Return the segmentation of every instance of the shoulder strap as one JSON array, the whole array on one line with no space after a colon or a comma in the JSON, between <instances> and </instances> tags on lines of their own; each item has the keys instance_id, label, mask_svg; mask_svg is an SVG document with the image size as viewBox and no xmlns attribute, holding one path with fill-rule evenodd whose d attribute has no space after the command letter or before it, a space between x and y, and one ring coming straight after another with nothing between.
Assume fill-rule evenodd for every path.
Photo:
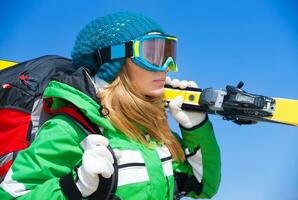
<instances>
[{"instance_id":1,"label":"shoulder strap","mask_svg":"<svg viewBox=\"0 0 298 200\"><path fill-rule=\"evenodd\" d=\"M62 107L58 109L53 112L54 115L63 115L68 117L72 119L79 127L83 129L83 131L89 135L90 133L93 134L101 134L102 136L102 133L97 131L98 130L94 129L88 121L87 123L86 117L83 117L83 116L78 110L71 106L67 107Z\"/></svg>"},{"instance_id":2,"label":"shoulder strap","mask_svg":"<svg viewBox=\"0 0 298 200\"><path fill-rule=\"evenodd\" d=\"M105 178L100 175L100 181L97 190L88 198L91 200L113 200L119 198L115 195L117 187L118 181L118 167L117 160L113 151L111 147L109 145L108 148L112 154L114 161L114 174L108 179ZM77 126L78 126L87 134L102 134L98 127L84 116L81 112L74 107L63 107L57 110L52 114L57 115L61 115L66 116L75 122Z\"/></svg>"}]
</instances>

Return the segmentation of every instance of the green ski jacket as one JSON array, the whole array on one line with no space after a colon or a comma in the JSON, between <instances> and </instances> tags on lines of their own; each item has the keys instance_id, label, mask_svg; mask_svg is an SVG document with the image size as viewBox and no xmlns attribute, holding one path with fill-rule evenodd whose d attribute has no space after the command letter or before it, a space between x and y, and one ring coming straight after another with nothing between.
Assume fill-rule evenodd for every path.
<instances>
[{"instance_id":1,"label":"green ski jacket","mask_svg":"<svg viewBox=\"0 0 298 200\"><path fill-rule=\"evenodd\" d=\"M174 193L174 174L177 179L178 187L184 191L186 191L186 195L195 198L210 198L217 192L220 181L220 151L214 135L212 125L208 119L192 129L186 129L180 126L182 136L181 143L185 151L187 160L183 163L179 163L171 159L171 154L165 145L158 144L152 139L149 140L153 147L148 147L128 138L113 126L109 120L100 116L99 110L100 106L93 99L81 92L65 84L56 81L52 81L45 90L44 97L49 97L53 98L52 109L56 109L70 102L80 109L91 121L103 129L103 135L108 138L112 148L116 148L121 151L122 155L118 163L119 168L116 195L123 200L172 200ZM76 166L80 166L83 153L83 150L80 144L86 138L87 134L75 123L67 117L62 115L57 115L45 122L39 130L35 139L29 148L19 152L12 166L0 186L0 200L13 199L26 200L55 199L59 199L63 200L67 198L63 193L59 184L59 180L67 174L72 173L75 180L78 178L74 169Z\"/></svg>"}]
</instances>

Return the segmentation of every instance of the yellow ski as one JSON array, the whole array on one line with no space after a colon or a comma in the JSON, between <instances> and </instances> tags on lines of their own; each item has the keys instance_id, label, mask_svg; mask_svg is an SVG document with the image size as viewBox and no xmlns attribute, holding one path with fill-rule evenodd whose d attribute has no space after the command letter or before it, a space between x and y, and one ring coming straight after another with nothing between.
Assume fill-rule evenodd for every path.
<instances>
[{"instance_id":1,"label":"yellow ski","mask_svg":"<svg viewBox=\"0 0 298 200\"><path fill-rule=\"evenodd\" d=\"M217 90L209 88L202 90L196 88L176 89L166 86L165 88L164 99L169 102L177 96L182 96L184 100L183 102L182 109L190 110L205 111L211 114L215 114L224 117L224 119L231 120L238 124L249 124L260 121L272 122L277 123L298 126L298 100L281 98L272 98L259 95L250 94L240 89L244 85L241 82L237 87L227 86L227 90ZM4 60L0 60L0 71L17 64L17 62Z\"/></svg>"},{"instance_id":2,"label":"yellow ski","mask_svg":"<svg viewBox=\"0 0 298 200\"><path fill-rule=\"evenodd\" d=\"M274 98L276 102L276 105L274 115L271 117L267 117L268 120L276 122L283 123L291 125L298 126L298 100L289 99L279 98Z\"/></svg>"},{"instance_id":3,"label":"yellow ski","mask_svg":"<svg viewBox=\"0 0 298 200\"><path fill-rule=\"evenodd\" d=\"M230 101L231 99L226 98L228 94L227 94L226 90L221 90L209 89L201 91L193 88L179 89L175 89L167 86L165 90L164 97L168 102L175 98L175 97L179 95L183 97L184 101L182 108L189 110L206 111L211 114L216 114L222 116L226 119L234 121L239 124L250 124L250 122L256 122L260 121L271 122L290 125L298 126L298 100L289 99L281 98L272 98L258 95L254 95L244 92L244 94L248 94L248 96L243 96L239 99L238 104L233 105L229 104L224 109L223 107L225 101ZM249 104L244 104L248 102L253 104L253 101L249 102L248 100L256 100L256 98L261 98L261 100L268 98L271 102L265 102L263 108L254 106L249 106ZM210 95L204 96L201 94L206 94L206 90L210 94L210 92L217 95ZM236 88L240 93L244 91L239 88ZM217 106L211 104L216 104L217 102ZM202 98L204 99L202 102ZM267 106L271 106L270 108Z\"/></svg>"},{"instance_id":4,"label":"yellow ski","mask_svg":"<svg viewBox=\"0 0 298 200\"><path fill-rule=\"evenodd\" d=\"M3 60L0 60L0 70L2 70L9 67L14 65L18 63L15 62Z\"/></svg>"}]
</instances>

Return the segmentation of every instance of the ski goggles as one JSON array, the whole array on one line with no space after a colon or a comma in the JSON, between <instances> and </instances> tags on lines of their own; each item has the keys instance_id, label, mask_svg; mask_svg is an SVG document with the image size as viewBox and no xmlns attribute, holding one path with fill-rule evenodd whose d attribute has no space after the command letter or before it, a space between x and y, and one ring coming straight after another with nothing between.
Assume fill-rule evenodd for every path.
<instances>
[{"instance_id":1,"label":"ski goggles","mask_svg":"<svg viewBox=\"0 0 298 200\"><path fill-rule=\"evenodd\" d=\"M154 34L152 35L146 35L142 37L137 38L134 40L117 45L107 47L97 51L96 54L96 58L99 66L103 64L114 60L126 58L131 58L134 63L147 70L152 71L165 71L168 69L177 73L178 69L176 62L176 46L177 38L173 36L166 35L160 34Z\"/></svg>"}]
</instances>

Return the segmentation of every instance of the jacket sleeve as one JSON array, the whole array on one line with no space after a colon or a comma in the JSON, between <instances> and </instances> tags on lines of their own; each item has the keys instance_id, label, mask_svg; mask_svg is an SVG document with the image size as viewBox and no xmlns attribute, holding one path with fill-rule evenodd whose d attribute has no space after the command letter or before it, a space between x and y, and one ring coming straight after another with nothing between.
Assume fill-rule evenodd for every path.
<instances>
[{"instance_id":1,"label":"jacket sleeve","mask_svg":"<svg viewBox=\"0 0 298 200\"><path fill-rule=\"evenodd\" d=\"M219 187L221 176L221 170L220 151L214 134L212 125L207 117L202 123L190 129L186 129L180 125L181 135L182 133L182 138L180 141L185 152L186 161L182 163L174 162L174 166L173 164L175 175L176 187L179 192L187 196L194 198L210 198L215 195Z\"/></svg>"},{"instance_id":2,"label":"jacket sleeve","mask_svg":"<svg viewBox=\"0 0 298 200\"><path fill-rule=\"evenodd\" d=\"M69 174L75 177L74 167L80 163L83 151L80 146L80 142L84 136L77 126L64 116L56 116L45 123L40 129L38 135L30 147L22 151L20 151L0 187L0 200L11 199L29 200L34 199L67 199L61 189L60 183L62 178Z\"/></svg>"}]
</instances>

